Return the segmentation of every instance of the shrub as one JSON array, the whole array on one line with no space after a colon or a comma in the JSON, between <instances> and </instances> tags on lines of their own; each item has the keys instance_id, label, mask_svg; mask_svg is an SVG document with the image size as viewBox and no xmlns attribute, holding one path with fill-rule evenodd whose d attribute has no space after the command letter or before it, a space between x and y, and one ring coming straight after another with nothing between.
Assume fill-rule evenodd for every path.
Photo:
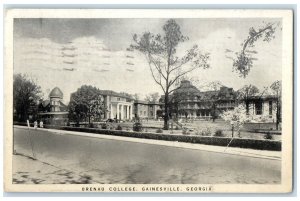
<instances>
[{"instance_id":1,"label":"shrub","mask_svg":"<svg viewBox=\"0 0 300 201\"><path fill-rule=\"evenodd\" d=\"M221 129L217 129L215 132L214 136L220 137L224 137L223 131Z\"/></svg>"},{"instance_id":2,"label":"shrub","mask_svg":"<svg viewBox=\"0 0 300 201\"><path fill-rule=\"evenodd\" d=\"M105 123L101 125L102 130L103 129L107 129L108 125L107 127L107 123L106 125Z\"/></svg>"},{"instance_id":3,"label":"shrub","mask_svg":"<svg viewBox=\"0 0 300 201\"><path fill-rule=\"evenodd\" d=\"M118 125L116 129L117 130L122 130L122 126L120 125Z\"/></svg>"},{"instance_id":4,"label":"shrub","mask_svg":"<svg viewBox=\"0 0 300 201\"><path fill-rule=\"evenodd\" d=\"M135 132L135 133L125 131L109 130L101 130L88 128L74 127L60 126L62 127L56 126L48 126L52 129L68 130L70 131L85 132L103 135L112 135L130 137L149 139L163 140L170 141L175 141L201 144L221 146L227 146L231 139L232 138L226 137L221 138L217 137L195 136L181 135L176 135L160 134L140 132L139 133ZM271 140L266 140L264 139L260 140L252 139L238 138L234 138L230 145L230 147L250 148L254 149L263 150L268 150L281 151L281 141Z\"/></svg>"},{"instance_id":5,"label":"shrub","mask_svg":"<svg viewBox=\"0 0 300 201\"><path fill-rule=\"evenodd\" d=\"M185 128L182 130L182 134L185 135L189 135L190 134L187 128Z\"/></svg>"},{"instance_id":6,"label":"shrub","mask_svg":"<svg viewBox=\"0 0 300 201\"><path fill-rule=\"evenodd\" d=\"M264 135L264 139L272 140L273 138L272 134L269 132L268 132Z\"/></svg>"},{"instance_id":7,"label":"shrub","mask_svg":"<svg viewBox=\"0 0 300 201\"><path fill-rule=\"evenodd\" d=\"M177 126L176 125L175 130L180 130L179 126Z\"/></svg>"},{"instance_id":8,"label":"shrub","mask_svg":"<svg viewBox=\"0 0 300 201\"><path fill-rule=\"evenodd\" d=\"M211 136L211 129L208 127L201 129L197 129L195 133L197 135L207 136Z\"/></svg>"},{"instance_id":9,"label":"shrub","mask_svg":"<svg viewBox=\"0 0 300 201\"><path fill-rule=\"evenodd\" d=\"M139 132L143 130L142 125L140 122L135 122L133 125L133 131Z\"/></svg>"},{"instance_id":10,"label":"shrub","mask_svg":"<svg viewBox=\"0 0 300 201\"><path fill-rule=\"evenodd\" d=\"M156 133L163 133L163 130L160 128L156 130Z\"/></svg>"}]
</instances>

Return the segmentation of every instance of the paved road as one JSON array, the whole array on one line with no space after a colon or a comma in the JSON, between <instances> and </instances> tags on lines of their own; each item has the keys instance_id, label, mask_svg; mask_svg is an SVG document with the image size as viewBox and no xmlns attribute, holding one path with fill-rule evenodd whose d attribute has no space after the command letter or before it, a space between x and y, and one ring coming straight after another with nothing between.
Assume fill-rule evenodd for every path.
<instances>
[{"instance_id":1,"label":"paved road","mask_svg":"<svg viewBox=\"0 0 300 201\"><path fill-rule=\"evenodd\" d=\"M281 179L281 161L241 156L188 149L141 143L96 138L80 136L66 135L59 134L59 131L31 130L28 134L28 129L18 128L14 128L14 136L15 148L17 152L27 155L31 155L29 135L31 135L34 151L38 160L49 163L58 167L78 172L82 174L90 175L94 181L101 183L124 183L149 184L154 183L185 184L183 183L195 184L199 183L206 184L246 183L257 184L266 183L271 184L280 183ZM16 162L13 166L21 165Z\"/></svg>"}]
</instances>

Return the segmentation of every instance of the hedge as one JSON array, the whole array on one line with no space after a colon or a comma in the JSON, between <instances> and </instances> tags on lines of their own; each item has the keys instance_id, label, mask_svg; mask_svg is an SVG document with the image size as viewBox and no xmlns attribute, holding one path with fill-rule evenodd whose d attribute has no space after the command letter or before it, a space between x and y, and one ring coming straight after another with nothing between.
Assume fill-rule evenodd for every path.
<instances>
[{"instance_id":1,"label":"hedge","mask_svg":"<svg viewBox=\"0 0 300 201\"><path fill-rule=\"evenodd\" d=\"M74 127L64 126L44 125L44 128L63 130L71 131L84 132L98 134L119 136L128 137L140 138L149 139L170 141L174 141L191 143L195 143L209 145L223 146L227 146L231 139L227 137L215 137L207 136L183 135L165 134L159 133L137 132L128 131L120 130L113 130L94 128L88 128ZM266 150L281 151L281 141L267 140L263 140L240 138L234 138L230 144L230 147L251 148L251 149ZM16 125L20 125L24 126L27 123L13 123Z\"/></svg>"},{"instance_id":2,"label":"hedge","mask_svg":"<svg viewBox=\"0 0 300 201\"><path fill-rule=\"evenodd\" d=\"M109 135L138 138L151 139L157 140L174 141L191 143L195 143L209 145L223 146L227 146L231 139L227 137L217 137L203 136L181 135L165 134L159 133L137 132L118 130L113 130L94 128L87 128L73 127L63 126L61 127L45 125L45 128L57 129L62 130L72 131L83 132L98 134ZM248 139L244 138L234 138L230 144L230 147L251 148L251 149L266 150L281 151L281 141L267 140Z\"/></svg>"}]
</instances>

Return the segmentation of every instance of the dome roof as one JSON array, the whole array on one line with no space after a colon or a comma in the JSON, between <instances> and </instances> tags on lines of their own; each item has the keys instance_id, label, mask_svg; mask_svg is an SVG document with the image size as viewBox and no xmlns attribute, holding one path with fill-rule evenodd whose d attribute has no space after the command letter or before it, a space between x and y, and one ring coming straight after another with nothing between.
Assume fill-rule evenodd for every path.
<instances>
[{"instance_id":1,"label":"dome roof","mask_svg":"<svg viewBox=\"0 0 300 201\"><path fill-rule=\"evenodd\" d=\"M56 87L50 92L49 97L52 98L61 98L62 99L63 98L63 94L61 90L57 87Z\"/></svg>"}]
</instances>

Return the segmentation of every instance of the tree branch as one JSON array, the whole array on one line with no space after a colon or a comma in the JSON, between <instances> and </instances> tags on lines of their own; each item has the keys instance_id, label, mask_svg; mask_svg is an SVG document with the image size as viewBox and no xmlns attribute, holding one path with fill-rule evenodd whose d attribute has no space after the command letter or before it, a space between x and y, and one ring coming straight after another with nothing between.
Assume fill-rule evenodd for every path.
<instances>
[{"instance_id":1,"label":"tree branch","mask_svg":"<svg viewBox=\"0 0 300 201\"><path fill-rule=\"evenodd\" d=\"M153 78L156 83L161 86L162 89L165 94L165 90L161 82L161 78L160 81L158 81L154 74L153 70L150 63L149 64L150 70Z\"/></svg>"},{"instance_id":2,"label":"tree branch","mask_svg":"<svg viewBox=\"0 0 300 201\"><path fill-rule=\"evenodd\" d=\"M249 37L248 38L244 44L243 47L242 53L245 54L245 51L249 42L254 39L254 38L268 29L272 29L272 26L276 23L273 23L271 24L258 32L254 35Z\"/></svg>"},{"instance_id":3,"label":"tree branch","mask_svg":"<svg viewBox=\"0 0 300 201\"><path fill-rule=\"evenodd\" d=\"M154 64L154 65L158 72L162 75L165 80L166 78L166 77L163 73L161 69L160 65L156 64L156 62L154 58L149 54L148 55L149 61Z\"/></svg>"}]
</instances>

